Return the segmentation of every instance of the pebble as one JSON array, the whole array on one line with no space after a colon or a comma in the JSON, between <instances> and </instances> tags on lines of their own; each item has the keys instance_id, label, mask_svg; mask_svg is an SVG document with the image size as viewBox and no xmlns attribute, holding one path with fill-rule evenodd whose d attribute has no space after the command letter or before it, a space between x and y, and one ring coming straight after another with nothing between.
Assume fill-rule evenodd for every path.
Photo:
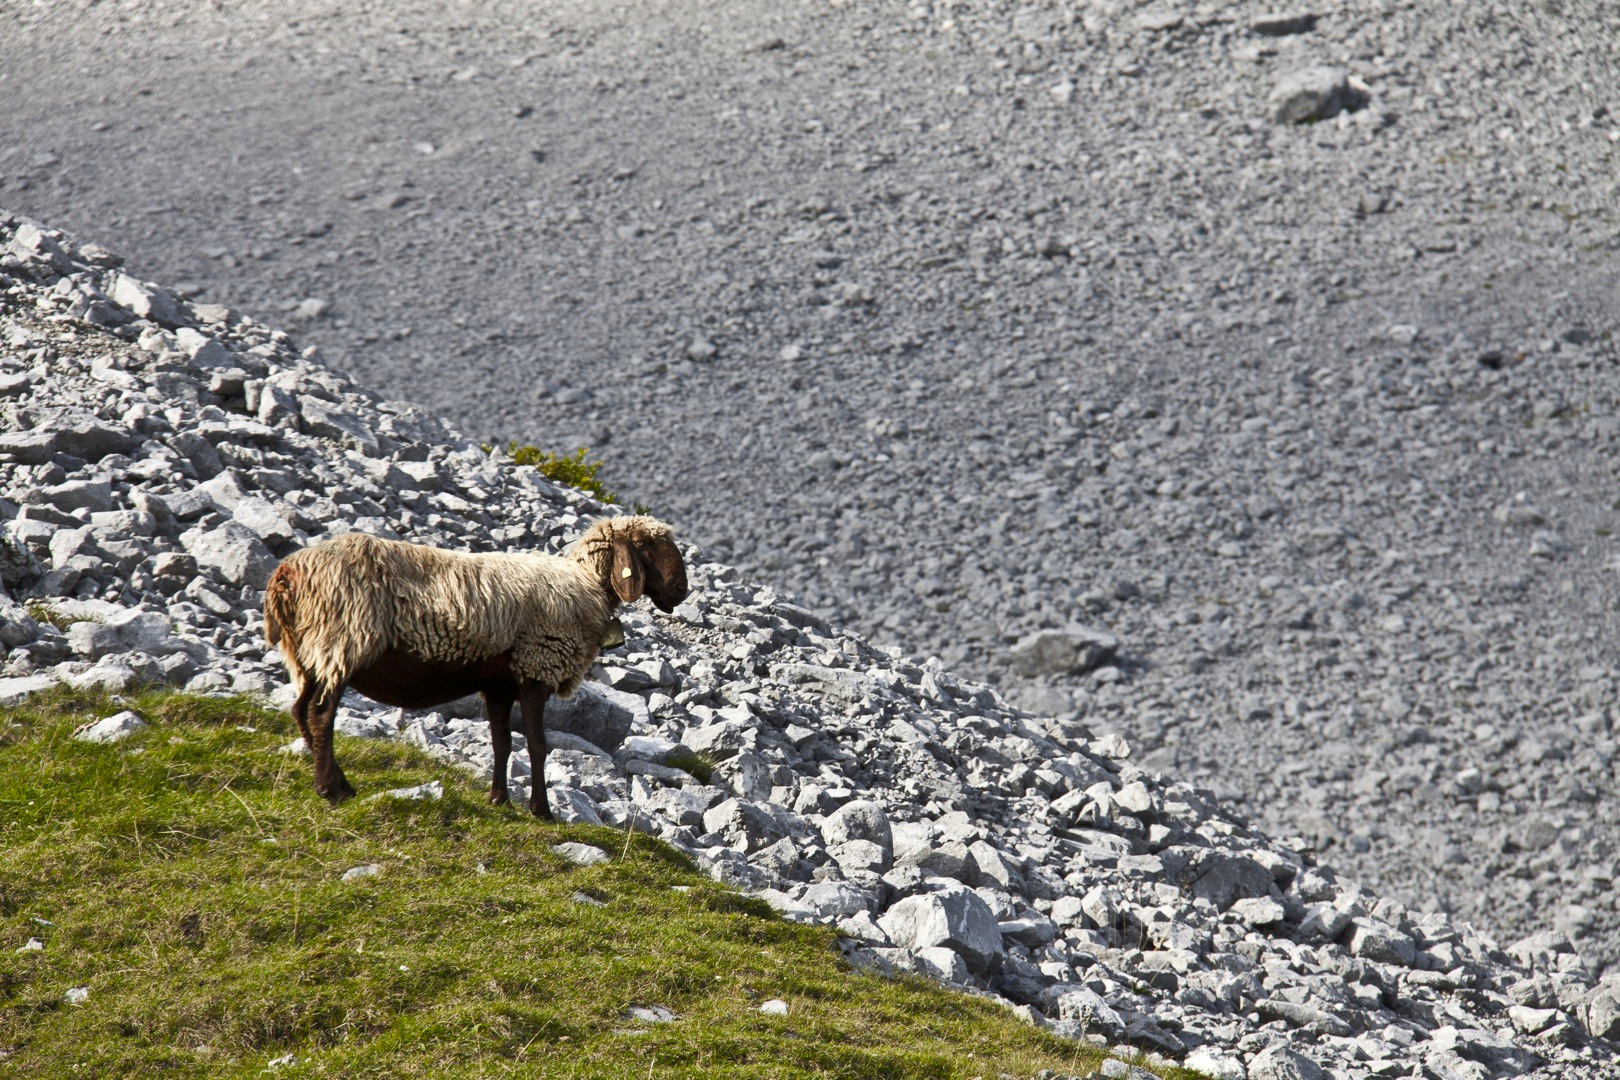
<instances>
[{"instance_id":1,"label":"pebble","mask_svg":"<svg viewBox=\"0 0 1620 1080\"><path fill-rule=\"evenodd\" d=\"M630 1019L646 1023L660 1024L673 1022L679 1019L678 1015L672 1010L665 1006L659 1005L651 1006L633 1006L625 1010L625 1016Z\"/></svg>"},{"instance_id":2,"label":"pebble","mask_svg":"<svg viewBox=\"0 0 1620 1080\"><path fill-rule=\"evenodd\" d=\"M409 787L393 789L380 793L379 797L402 801L439 801L443 796L443 783L436 780Z\"/></svg>"},{"instance_id":3,"label":"pebble","mask_svg":"<svg viewBox=\"0 0 1620 1080\"><path fill-rule=\"evenodd\" d=\"M93 721L81 726L75 730L73 737L80 741L95 743L110 743L117 742L149 726L140 716L132 711L126 710L97 721Z\"/></svg>"},{"instance_id":4,"label":"pebble","mask_svg":"<svg viewBox=\"0 0 1620 1080\"><path fill-rule=\"evenodd\" d=\"M1249 20L1249 28L1257 34L1272 36L1283 36L1299 34L1308 32L1314 28L1316 20L1315 14L1301 11L1262 14Z\"/></svg>"},{"instance_id":5,"label":"pebble","mask_svg":"<svg viewBox=\"0 0 1620 1080\"><path fill-rule=\"evenodd\" d=\"M591 866L609 862L611 857L604 849L590 845L573 842L552 845L551 851L579 866Z\"/></svg>"}]
</instances>

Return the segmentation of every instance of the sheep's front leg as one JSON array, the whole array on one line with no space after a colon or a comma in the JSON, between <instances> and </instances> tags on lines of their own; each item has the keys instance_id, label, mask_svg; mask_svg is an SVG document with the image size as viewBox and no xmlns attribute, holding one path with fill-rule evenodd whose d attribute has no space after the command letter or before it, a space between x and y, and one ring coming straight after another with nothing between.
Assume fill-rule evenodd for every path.
<instances>
[{"instance_id":1,"label":"sheep's front leg","mask_svg":"<svg viewBox=\"0 0 1620 1080\"><path fill-rule=\"evenodd\" d=\"M485 690L483 694L493 750L492 783L488 799L490 803L499 805L506 804L509 800L507 771L511 745L511 712L514 701L514 694L505 688L497 690Z\"/></svg>"},{"instance_id":2,"label":"sheep's front leg","mask_svg":"<svg viewBox=\"0 0 1620 1080\"><path fill-rule=\"evenodd\" d=\"M550 689L530 682L520 688L521 711L524 720L531 766L531 786L530 809L534 815L545 820L554 820L548 803L545 776L545 761L547 752L543 718L544 707L550 695Z\"/></svg>"},{"instance_id":3,"label":"sheep's front leg","mask_svg":"<svg viewBox=\"0 0 1620 1080\"><path fill-rule=\"evenodd\" d=\"M316 791L334 806L353 796L355 791L336 762L333 751L333 729L336 712L344 689L342 685L323 692L315 701L308 722L310 748L314 761Z\"/></svg>"}]
</instances>

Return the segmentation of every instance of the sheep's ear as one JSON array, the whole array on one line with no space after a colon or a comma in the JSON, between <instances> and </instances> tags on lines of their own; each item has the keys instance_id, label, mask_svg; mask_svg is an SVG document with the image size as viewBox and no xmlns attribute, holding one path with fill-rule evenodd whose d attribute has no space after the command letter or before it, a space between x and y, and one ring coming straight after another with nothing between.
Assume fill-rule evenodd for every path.
<instances>
[{"instance_id":1,"label":"sheep's ear","mask_svg":"<svg viewBox=\"0 0 1620 1080\"><path fill-rule=\"evenodd\" d=\"M615 535L613 542L613 556L611 574L613 588L622 603L630 603L641 597L645 587L645 575L641 555L629 538Z\"/></svg>"}]
</instances>

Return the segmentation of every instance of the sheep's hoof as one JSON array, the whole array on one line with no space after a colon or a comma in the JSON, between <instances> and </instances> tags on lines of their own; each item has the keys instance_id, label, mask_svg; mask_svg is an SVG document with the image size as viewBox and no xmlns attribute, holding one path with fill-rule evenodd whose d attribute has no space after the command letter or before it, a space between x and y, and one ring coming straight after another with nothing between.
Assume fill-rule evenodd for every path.
<instances>
[{"instance_id":1,"label":"sheep's hoof","mask_svg":"<svg viewBox=\"0 0 1620 1080\"><path fill-rule=\"evenodd\" d=\"M544 821L555 821L554 817L550 809L548 801L543 793L531 799L530 808L533 815Z\"/></svg>"},{"instance_id":2,"label":"sheep's hoof","mask_svg":"<svg viewBox=\"0 0 1620 1080\"><path fill-rule=\"evenodd\" d=\"M343 787L320 793L334 808L351 798L356 794L352 787L345 785Z\"/></svg>"},{"instance_id":3,"label":"sheep's hoof","mask_svg":"<svg viewBox=\"0 0 1620 1080\"><path fill-rule=\"evenodd\" d=\"M340 777L337 783L323 788L317 788L318 793L328 801L334 807L355 796L355 790L344 777Z\"/></svg>"},{"instance_id":4,"label":"sheep's hoof","mask_svg":"<svg viewBox=\"0 0 1620 1080\"><path fill-rule=\"evenodd\" d=\"M491 790L488 796L489 803L496 805L504 805L510 802L509 792L503 788L496 790Z\"/></svg>"}]
</instances>

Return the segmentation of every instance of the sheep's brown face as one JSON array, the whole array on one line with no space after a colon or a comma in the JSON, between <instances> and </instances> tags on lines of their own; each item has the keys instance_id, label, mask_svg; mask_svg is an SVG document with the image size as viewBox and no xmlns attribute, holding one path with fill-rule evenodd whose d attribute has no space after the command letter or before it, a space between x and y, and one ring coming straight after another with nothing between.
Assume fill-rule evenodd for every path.
<instances>
[{"instance_id":1,"label":"sheep's brown face","mask_svg":"<svg viewBox=\"0 0 1620 1080\"><path fill-rule=\"evenodd\" d=\"M662 538L647 544L637 543L647 568L645 594L659 610L668 613L685 599L689 592L684 559L672 539Z\"/></svg>"},{"instance_id":2,"label":"sheep's brown face","mask_svg":"<svg viewBox=\"0 0 1620 1080\"><path fill-rule=\"evenodd\" d=\"M688 596L686 569L683 557L666 527L654 521L649 529L634 519L629 523L618 527L613 538L613 552L608 584L621 603L631 603L645 594L660 611L669 613Z\"/></svg>"}]
</instances>

